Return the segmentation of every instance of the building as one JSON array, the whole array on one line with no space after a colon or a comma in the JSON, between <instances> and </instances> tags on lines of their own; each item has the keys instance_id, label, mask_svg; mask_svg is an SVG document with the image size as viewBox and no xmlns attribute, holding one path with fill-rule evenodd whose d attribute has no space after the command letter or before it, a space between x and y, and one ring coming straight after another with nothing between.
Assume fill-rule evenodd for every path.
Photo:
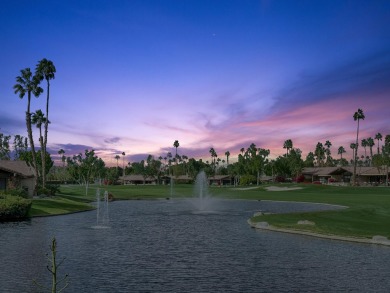
<instances>
[{"instance_id":1,"label":"building","mask_svg":"<svg viewBox=\"0 0 390 293\"><path fill-rule=\"evenodd\" d=\"M157 184L157 178L156 178L153 176L148 176L144 177L143 175L134 174L130 174L132 175L119 176L118 183L123 185L123 181L125 185L144 185L148 184L149 185L153 185Z\"/></svg>"},{"instance_id":2,"label":"building","mask_svg":"<svg viewBox=\"0 0 390 293\"><path fill-rule=\"evenodd\" d=\"M305 181L317 182L322 183L350 183L351 181L354 170L354 167L350 166L346 166L344 167L308 167L303 169L302 173L305 177ZM388 181L390 170L389 166L375 167L370 167L356 166L356 183L363 185L373 185L382 184Z\"/></svg>"},{"instance_id":3,"label":"building","mask_svg":"<svg viewBox=\"0 0 390 293\"><path fill-rule=\"evenodd\" d=\"M34 191L36 180L33 170L25 161L0 160L0 190L5 190L16 189L21 188L27 191L28 196L32 197L34 195Z\"/></svg>"}]
</instances>

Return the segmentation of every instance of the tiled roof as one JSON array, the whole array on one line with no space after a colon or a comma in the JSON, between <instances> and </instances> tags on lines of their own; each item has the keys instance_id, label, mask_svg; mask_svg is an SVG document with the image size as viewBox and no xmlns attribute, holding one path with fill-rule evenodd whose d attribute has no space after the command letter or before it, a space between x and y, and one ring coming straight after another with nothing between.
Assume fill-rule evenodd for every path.
<instances>
[{"instance_id":1,"label":"tiled roof","mask_svg":"<svg viewBox=\"0 0 390 293\"><path fill-rule=\"evenodd\" d=\"M3 170L10 173L15 173L23 177L34 177L34 173L32 168L24 161L16 160L18 161L6 160L0 160L0 170Z\"/></svg>"},{"instance_id":2,"label":"tiled roof","mask_svg":"<svg viewBox=\"0 0 390 293\"><path fill-rule=\"evenodd\" d=\"M154 177L144 177L143 175L133 174L131 175L125 175L124 177L122 176L119 177L119 180L124 180L122 179L129 181L154 181L157 179Z\"/></svg>"},{"instance_id":3,"label":"tiled roof","mask_svg":"<svg viewBox=\"0 0 390 293\"><path fill-rule=\"evenodd\" d=\"M353 173L354 169L355 168L350 166L346 166L344 167L311 167L303 168L302 173L308 175L327 176L331 175L335 172L340 171L344 171L348 172ZM386 175L386 169L384 168L370 167L361 167L357 166L356 171L357 175L364 176ZM390 168L389 168L387 172L390 172Z\"/></svg>"}]
</instances>

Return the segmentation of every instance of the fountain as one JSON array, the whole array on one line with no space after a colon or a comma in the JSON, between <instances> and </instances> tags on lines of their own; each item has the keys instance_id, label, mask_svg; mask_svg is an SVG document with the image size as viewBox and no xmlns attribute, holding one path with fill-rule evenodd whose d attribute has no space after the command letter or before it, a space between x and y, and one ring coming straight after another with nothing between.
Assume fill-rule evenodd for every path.
<instances>
[{"instance_id":1,"label":"fountain","mask_svg":"<svg viewBox=\"0 0 390 293\"><path fill-rule=\"evenodd\" d=\"M108 193L106 190L104 193L103 202L101 202L100 189L98 188L96 192L96 207L97 213L96 224L95 228L107 228L109 223L109 215L108 204L109 198Z\"/></svg>"},{"instance_id":2,"label":"fountain","mask_svg":"<svg viewBox=\"0 0 390 293\"><path fill-rule=\"evenodd\" d=\"M210 211L213 201L209 192L208 180L206 175L204 171L202 171L198 173L198 174L195 181L194 192L196 199L196 203L198 210L203 212Z\"/></svg>"},{"instance_id":3,"label":"fountain","mask_svg":"<svg viewBox=\"0 0 390 293\"><path fill-rule=\"evenodd\" d=\"M174 181L172 176L170 179L170 198L173 198L173 185Z\"/></svg>"}]
</instances>

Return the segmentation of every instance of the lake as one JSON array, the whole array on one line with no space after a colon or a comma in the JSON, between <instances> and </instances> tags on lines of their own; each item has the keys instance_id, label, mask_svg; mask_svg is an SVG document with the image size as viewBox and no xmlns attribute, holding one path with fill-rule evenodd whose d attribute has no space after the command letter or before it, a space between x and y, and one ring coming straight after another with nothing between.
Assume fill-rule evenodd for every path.
<instances>
[{"instance_id":1,"label":"lake","mask_svg":"<svg viewBox=\"0 0 390 293\"><path fill-rule=\"evenodd\" d=\"M104 228L96 228L96 211L92 211L54 217L34 218L29 221L0 224L0 292L43 292L31 282L34 278L40 283L50 287L50 274L46 268L51 238L56 237L58 245L57 260L65 259L59 269L59 278L69 273L69 287L63 292L270 292L390 292L390 248L385 246L354 243L252 229L246 222L257 211L278 213L285 212L318 210L337 208L331 206L301 203L235 200L216 200L210 209L198 210L192 200L174 200L134 201L116 201L109 204L109 225Z\"/></svg>"}]
</instances>

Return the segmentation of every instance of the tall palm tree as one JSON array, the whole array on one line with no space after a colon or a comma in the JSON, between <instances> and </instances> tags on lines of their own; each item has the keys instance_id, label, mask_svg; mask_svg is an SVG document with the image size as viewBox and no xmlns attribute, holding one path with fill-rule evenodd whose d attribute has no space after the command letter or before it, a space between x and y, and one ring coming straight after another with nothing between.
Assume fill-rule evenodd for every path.
<instances>
[{"instance_id":1,"label":"tall palm tree","mask_svg":"<svg viewBox=\"0 0 390 293\"><path fill-rule=\"evenodd\" d=\"M117 155L113 158L115 158L117 162L117 166L116 168L118 171L118 162L120 158L120 157L121 156Z\"/></svg>"},{"instance_id":2,"label":"tall palm tree","mask_svg":"<svg viewBox=\"0 0 390 293\"><path fill-rule=\"evenodd\" d=\"M226 162L228 166L229 164L229 159L230 153L231 152L227 151L225 153L226 159L227 157Z\"/></svg>"},{"instance_id":3,"label":"tall palm tree","mask_svg":"<svg viewBox=\"0 0 390 293\"><path fill-rule=\"evenodd\" d=\"M61 160L63 164L63 167L65 167L65 155L64 157L65 151L62 149L61 148L58 152L59 155L61 155Z\"/></svg>"},{"instance_id":4,"label":"tall palm tree","mask_svg":"<svg viewBox=\"0 0 390 293\"><path fill-rule=\"evenodd\" d=\"M382 134L378 132L375 136L375 138L378 142L377 149L377 153L379 156L380 150L379 141L382 141Z\"/></svg>"},{"instance_id":5,"label":"tall palm tree","mask_svg":"<svg viewBox=\"0 0 390 293\"><path fill-rule=\"evenodd\" d=\"M289 150L293 148L293 143L291 139L289 139L285 141L283 147L284 148L286 149L286 155L290 154L289 153Z\"/></svg>"},{"instance_id":6,"label":"tall palm tree","mask_svg":"<svg viewBox=\"0 0 390 293\"><path fill-rule=\"evenodd\" d=\"M31 93L37 98L43 91L41 87L39 87L39 79L35 76L32 75L30 68L26 68L21 70L21 75L16 77L17 84L13 86L15 94L18 94L21 99L27 94L28 102L27 100L26 123L27 129L32 156L33 164L35 175L37 179L34 189L34 194L36 193L37 189L38 176L38 172L36 156L31 123L31 115L30 111L31 99Z\"/></svg>"},{"instance_id":7,"label":"tall palm tree","mask_svg":"<svg viewBox=\"0 0 390 293\"><path fill-rule=\"evenodd\" d=\"M372 137L368 137L370 138L367 138L367 142L369 149L370 147L370 151L371 161L372 161L373 154L373 150L372 149L375 144L374 139Z\"/></svg>"},{"instance_id":8,"label":"tall palm tree","mask_svg":"<svg viewBox=\"0 0 390 293\"><path fill-rule=\"evenodd\" d=\"M177 150L179 146L179 141L177 140L175 140L173 144L173 146L174 146L176 150L176 154L175 157L177 157Z\"/></svg>"},{"instance_id":9,"label":"tall palm tree","mask_svg":"<svg viewBox=\"0 0 390 293\"><path fill-rule=\"evenodd\" d=\"M43 144L42 129L42 125L46 123L46 118L41 110L36 110L36 112L32 114L31 123L36 126L39 130L39 139L41 150L40 149L41 157L41 163L42 167L41 171L42 187L45 188L45 166L45 158L46 152L45 154Z\"/></svg>"},{"instance_id":10,"label":"tall palm tree","mask_svg":"<svg viewBox=\"0 0 390 293\"><path fill-rule=\"evenodd\" d=\"M123 186L125 183L125 178L124 180L125 172L125 166L124 162L125 156L125 152L122 152L122 159L123 163L122 161L123 165L122 163L123 168L122 172L123 178Z\"/></svg>"},{"instance_id":11,"label":"tall palm tree","mask_svg":"<svg viewBox=\"0 0 390 293\"><path fill-rule=\"evenodd\" d=\"M366 149L368 145L368 143L367 139L362 139L361 141L361 145L364 149L365 154L364 157L366 157Z\"/></svg>"},{"instance_id":12,"label":"tall palm tree","mask_svg":"<svg viewBox=\"0 0 390 293\"><path fill-rule=\"evenodd\" d=\"M48 130L48 126L50 122L49 119L49 108L50 86L50 80L55 78L56 69L52 61L48 60L45 58L41 60L40 60L36 66L35 72L38 80L41 81L45 78L47 85L46 108L46 120L44 126L45 129L44 134L44 140L42 144L43 148L44 155L46 154L47 142ZM43 170L43 174L45 174L46 173L44 164L43 166L42 164Z\"/></svg>"},{"instance_id":13,"label":"tall palm tree","mask_svg":"<svg viewBox=\"0 0 390 293\"><path fill-rule=\"evenodd\" d=\"M359 125L360 120L364 120L365 118L365 116L363 110L359 108L353 115L354 121L357 121L357 131L355 148L354 161L354 170L353 177L354 179L353 184L356 185L356 174L357 158L357 154L359 143L358 135L359 137Z\"/></svg>"},{"instance_id":14,"label":"tall palm tree","mask_svg":"<svg viewBox=\"0 0 390 293\"><path fill-rule=\"evenodd\" d=\"M338 149L338 153L340 156L340 160L344 159L343 158L342 156L344 152L345 153L346 153L345 148L342 146L341 145Z\"/></svg>"}]
</instances>

